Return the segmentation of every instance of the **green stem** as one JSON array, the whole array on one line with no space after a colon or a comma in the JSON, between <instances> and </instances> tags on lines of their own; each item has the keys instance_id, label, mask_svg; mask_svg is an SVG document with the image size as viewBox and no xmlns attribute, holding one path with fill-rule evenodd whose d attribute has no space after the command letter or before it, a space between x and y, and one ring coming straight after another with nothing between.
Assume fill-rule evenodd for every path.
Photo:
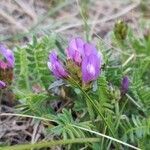
<instances>
[{"instance_id":1,"label":"green stem","mask_svg":"<svg viewBox=\"0 0 150 150\"><path fill-rule=\"evenodd\" d=\"M100 133L96 131L91 130L77 125L71 125L74 127L78 128L82 130L87 131L89 132L100 136L114 141L128 147L133 148L131 149L142 150L140 148L136 147L125 142L119 140L110 136ZM120 149L119 148L119 150L120 150Z\"/></svg>"},{"instance_id":2,"label":"green stem","mask_svg":"<svg viewBox=\"0 0 150 150\"><path fill-rule=\"evenodd\" d=\"M94 112L92 111L92 107L89 101L86 99L86 103L89 114L91 121L94 122Z\"/></svg>"},{"instance_id":3,"label":"green stem","mask_svg":"<svg viewBox=\"0 0 150 150\"><path fill-rule=\"evenodd\" d=\"M102 113L94 102L90 97L80 86L75 80L70 77L71 81L73 81L75 84L82 92L85 96L87 98L97 111L106 125L110 131L113 137L115 137L114 133L109 125L105 119Z\"/></svg>"},{"instance_id":4,"label":"green stem","mask_svg":"<svg viewBox=\"0 0 150 150\"><path fill-rule=\"evenodd\" d=\"M80 0L80 5L78 0L75 1L77 1L77 5L79 8L80 14L82 18L83 22L83 26L85 31L86 40L89 41L89 31L90 31L88 23L88 4L89 4L88 0L81 1Z\"/></svg>"},{"instance_id":5,"label":"green stem","mask_svg":"<svg viewBox=\"0 0 150 150\"><path fill-rule=\"evenodd\" d=\"M47 142L41 142L33 144L25 144L21 145L9 146L0 148L0 150L25 150L33 148L37 148L40 149L38 148L48 147L52 147L58 145L74 144L75 143L89 143L98 142L101 140L98 138L77 138L75 139L59 140L55 140Z\"/></svg>"},{"instance_id":6,"label":"green stem","mask_svg":"<svg viewBox=\"0 0 150 150\"><path fill-rule=\"evenodd\" d=\"M42 117L29 115L25 114L20 114L6 113L1 113L0 116L11 116L24 117L30 118L37 119L45 121L57 122L56 121L51 119Z\"/></svg>"},{"instance_id":7,"label":"green stem","mask_svg":"<svg viewBox=\"0 0 150 150\"><path fill-rule=\"evenodd\" d=\"M97 106L94 102L90 97L82 88L74 79L69 76L68 80L69 80L72 84L73 85L77 87L81 90L84 95L94 107L97 111L98 113L101 117L104 122L108 128L112 136L115 138L115 135L113 131L106 120L99 108L98 106L97 108ZM119 149L119 145L117 142L116 147L116 149Z\"/></svg>"},{"instance_id":8,"label":"green stem","mask_svg":"<svg viewBox=\"0 0 150 150\"><path fill-rule=\"evenodd\" d=\"M106 125L110 131L113 137L115 137L115 136L111 128L104 117L102 113L97 106L86 92L81 88L80 89L86 97L92 104L96 109L99 114Z\"/></svg>"},{"instance_id":9,"label":"green stem","mask_svg":"<svg viewBox=\"0 0 150 150\"><path fill-rule=\"evenodd\" d=\"M128 101L129 100L126 100L119 114L120 114L117 119L116 123L114 124L116 124L115 126L115 130L116 132L120 123L121 117L125 107ZM108 145L107 150L109 150L111 145L111 141L112 142L111 140Z\"/></svg>"},{"instance_id":10,"label":"green stem","mask_svg":"<svg viewBox=\"0 0 150 150\"><path fill-rule=\"evenodd\" d=\"M106 138L102 137L101 144L101 148L99 149L103 150L104 148L104 139ZM105 126L103 134L104 133L105 135L107 128L107 126L106 128Z\"/></svg>"}]
</instances>

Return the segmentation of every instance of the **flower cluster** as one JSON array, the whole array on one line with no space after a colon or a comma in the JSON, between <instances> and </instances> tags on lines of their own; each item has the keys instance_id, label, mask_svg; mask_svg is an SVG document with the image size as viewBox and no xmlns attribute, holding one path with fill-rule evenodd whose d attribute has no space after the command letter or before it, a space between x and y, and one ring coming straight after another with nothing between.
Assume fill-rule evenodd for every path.
<instances>
[{"instance_id":1,"label":"flower cluster","mask_svg":"<svg viewBox=\"0 0 150 150\"><path fill-rule=\"evenodd\" d=\"M84 84L90 83L92 81L97 79L100 74L101 70L102 60L102 56L100 52L99 54L96 48L93 44L85 42L80 38L75 38L70 41L66 50L67 59L66 60L66 65L64 66L59 59L55 51L52 51L49 55L48 68L52 71L53 75L57 78L67 78L70 76L74 76L75 79L77 77L80 81L81 79Z\"/></svg>"},{"instance_id":2,"label":"flower cluster","mask_svg":"<svg viewBox=\"0 0 150 150\"><path fill-rule=\"evenodd\" d=\"M3 58L4 59L0 60L0 89L4 88L6 87L6 83L4 82L8 82L7 81L12 79L12 70L14 66L14 63L15 59L12 51L10 50L2 44L0 44L0 53ZM2 80L4 81L1 81Z\"/></svg>"}]
</instances>

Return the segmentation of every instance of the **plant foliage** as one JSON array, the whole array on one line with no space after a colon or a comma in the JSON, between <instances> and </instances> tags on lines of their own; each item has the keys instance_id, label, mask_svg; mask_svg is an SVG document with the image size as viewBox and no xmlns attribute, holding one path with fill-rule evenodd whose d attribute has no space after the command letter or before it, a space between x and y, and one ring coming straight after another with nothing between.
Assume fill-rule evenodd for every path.
<instances>
[{"instance_id":1,"label":"plant foliage","mask_svg":"<svg viewBox=\"0 0 150 150\"><path fill-rule=\"evenodd\" d=\"M150 34L148 38L136 37L134 32L129 28L125 37L120 41L114 35L114 33L111 34L110 38L114 47L108 47L100 38L98 48L103 54L103 63L101 75L90 90L86 91L74 81L72 85L70 82L62 81L54 79L47 66L47 62L49 51L55 48L59 51L60 56L64 56L63 46L56 36L53 35L44 37L38 41L34 36L33 42L24 47L17 47L15 50L16 65L15 66L14 92L20 103L17 110L22 113L49 118L53 118L54 123L50 122L46 130L49 134L53 135L54 139L69 139L82 138L99 137L100 139L98 143L71 144L64 147L71 149L77 149L82 148L98 150L101 146L101 149L130 149L130 148L113 141L107 139L94 134L75 127L76 126L82 127L92 131L101 133L130 144L140 149L148 149L150 145L149 141L150 137L150 83L149 79L150 57ZM126 75L128 75L130 80L129 90L126 95L121 95L121 84L122 78Z\"/></svg>"}]
</instances>

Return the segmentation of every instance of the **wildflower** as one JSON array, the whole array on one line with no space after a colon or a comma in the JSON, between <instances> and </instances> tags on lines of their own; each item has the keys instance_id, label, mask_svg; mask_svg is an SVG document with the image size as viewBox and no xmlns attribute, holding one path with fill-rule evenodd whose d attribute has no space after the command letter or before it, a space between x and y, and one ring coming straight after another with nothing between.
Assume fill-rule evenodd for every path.
<instances>
[{"instance_id":1,"label":"wildflower","mask_svg":"<svg viewBox=\"0 0 150 150\"><path fill-rule=\"evenodd\" d=\"M122 79L121 88L121 94L123 95L127 93L129 86L129 80L128 76L126 76Z\"/></svg>"},{"instance_id":2,"label":"wildflower","mask_svg":"<svg viewBox=\"0 0 150 150\"><path fill-rule=\"evenodd\" d=\"M68 59L70 59L76 63L78 65L80 65L82 60L83 48L85 42L80 38L75 38L71 40L67 49L67 55Z\"/></svg>"},{"instance_id":3,"label":"wildflower","mask_svg":"<svg viewBox=\"0 0 150 150\"><path fill-rule=\"evenodd\" d=\"M0 89L7 87L6 86L5 82L4 82L0 80Z\"/></svg>"},{"instance_id":4,"label":"wildflower","mask_svg":"<svg viewBox=\"0 0 150 150\"><path fill-rule=\"evenodd\" d=\"M13 68L14 67L14 63L15 59L12 51L5 47L4 45L0 44L0 51L1 55L5 58L8 64L7 63L8 67Z\"/></svg>"},{"instance_id":5,"label":"wildflower","mask_svg":"<svg viewBox=\"0 0 150 150\"><path fill-rule=\"evenodd\" d=\"M49 68L52 72L56 78L66 78L68 75L67 71L65 70L63 65L58 58L57 54L55 52L51 52L49 55L49 59L48 66Z\"/></svg>"},{"instance_id":6,"label":"wildflower","mask_svg":"<svg viewBox=\"0 0 150 150\"><path fill-rule=\"evenodd\" d=\"M66 67L68 71L65 70L63 65L58 58L57 54L54 52L52 52L49 56L49 60L48 65L49 69L53 72L54 76L58 78L65 78L68 76L68 72L71 77L79 83L83 83L83 84L88 86L90 82L96 80L100 74L101 70L102 58L102 54L97 51L96 47L92 44L84 42L81 38L75 38L71 40L67 49L67 54Z\"/></svg>"},{"instance_id":7,"label":"wildflower","mask_svg":"<svg viewBox=\"0 0 150 150\"><path fill-rule=\"evenodd\" d=\"M101 66L102 60L101 55L99 55L95 46L91 44L87 43L84 46L84 53L82 63L82 79L84 83L87 83L93 80L96 80L98 77L100 73Z\"/></svg>"}]
</instances>

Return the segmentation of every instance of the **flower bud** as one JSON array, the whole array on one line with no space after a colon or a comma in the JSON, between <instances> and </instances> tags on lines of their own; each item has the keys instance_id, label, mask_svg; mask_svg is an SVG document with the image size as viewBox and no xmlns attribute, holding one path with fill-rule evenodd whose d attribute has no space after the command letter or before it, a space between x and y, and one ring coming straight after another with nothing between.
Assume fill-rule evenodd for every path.
<instances>
[{"instance_id":1,"label":"flower bud","mask_svg":"<svg viewBox=\"0 0 150 150\"><path fill-rule=\"evenodd\" d=\"M127 93L129 86L129 80L128 76L126 76L122 79L121 88L121 95L123 95Z\"/></svg>"},{"instance_id":2,"label":"flower bud","mask_svg":"<svg viewBox=\"0 0 150 150\"><path fill-rule=\"evenodd\" d=\"M58 58L57 54L55 52L51 52L49 55L49 59L48 63L47 63L49 68L52 72L55 77L58 78L66 78L68 75L67 71L65 70L63 65L59 59Z\"/></svg>"},{"instance_id":3,"label":"flower bud","mask_svg":"<svg viewBox=\"0 0 150 150\"><path fill-rule=\"evenodd\" d=\"M0 80L0 89L2 89L6 87L6 83Z\"/></svg>"}]
</instances>

